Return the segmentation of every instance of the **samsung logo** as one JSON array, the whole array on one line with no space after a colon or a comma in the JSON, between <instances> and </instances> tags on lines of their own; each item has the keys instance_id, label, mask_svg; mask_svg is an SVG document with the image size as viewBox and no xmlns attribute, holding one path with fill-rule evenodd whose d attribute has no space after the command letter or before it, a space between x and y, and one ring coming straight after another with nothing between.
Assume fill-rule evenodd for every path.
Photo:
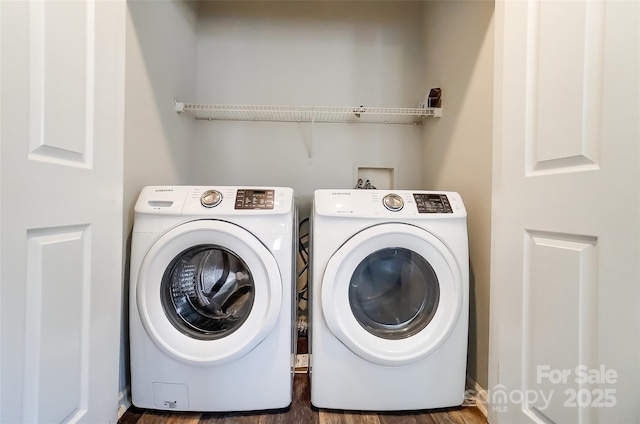
<instances>
[{"instance_id":1,"label":"samsung logo","mask_svg":"<svg viewBox=\"0 0 640 424\"><path fill-rule=\"evenodd\" d=\"M173 189L156 189L155 192L173 192Z\"/></svg>"},{"instance_id":2,"label":"samsung logo","mask_svg":"<svg viewBox=\"0 0 640 424\"><path fill-rule=\"evenodd\" d=\"M352 194L349 192L332 192L331 195L337 196L335 195L342 196L349 196Z\"/></svg>"}]
</instances>

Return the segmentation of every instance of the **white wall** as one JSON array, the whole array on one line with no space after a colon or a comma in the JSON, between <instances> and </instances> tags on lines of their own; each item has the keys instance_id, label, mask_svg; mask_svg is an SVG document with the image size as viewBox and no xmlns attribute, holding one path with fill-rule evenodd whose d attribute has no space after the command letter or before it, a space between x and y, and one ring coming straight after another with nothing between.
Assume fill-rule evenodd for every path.
<instances>
[{"instance_id":1,"label":"white wall","mask_svg":"<svg viewBox=\"0 0 640 424\"><path fill-rule=\"evenodd\" d=\"M471 293L468 375L484 388L488 387L489 276L490 254L491 201L493 57L493 1L436 1L425 3L425 43L426 57L425 78L429 86L442 88L444 116L424 128L425 149L424 154L425 173L423 177L423 185L428 188L460 191L468 212L468 225L470 249Z\"/></svg>"},{"instance_id":2,"label":"white wall","mask_svg":"<svg viewBox=\"0 0 640 424\"><path fill-rule=\"evenodd\" d=\"M128 4L126 68L126 99L124 169L124 217L125 269L123 281L124 286L120 389L123 403L127 401L126 393L128 381L128 287L130 239L133 222L133 207L141 188L147 185L173 185L190 183L192 178L191 167L192 153L193 123L184 119L175 113L173 103L175 98L195 98L195 32L197 12L192 3L179 1L148 2L131 0Z\"/></svg>"},{"instance_id":3,"label":"white wall","mask_svg":"<svg viewBox=\"0 0 640 424\"><path fill-rule=\"evenodd\" d=\"M206 2L200 10L198 29L197 100L203 103L223 103L343 106L416 107L426 90L422 76L424 61L422 29L423 4L418 2ZM199 184L244 184L292 186L297 193L303 217L309 206L313 190L317 188L345 188L354 186L354 164L377 167L397 166L397 188L418 188L422 180L422 139L420 126L332 124L314 124L312 143L310 123L196 122L196 146L194 158L195 182ZM308 159L308 147L311 143L311 164Z\"/></svg>"}]
</instances>

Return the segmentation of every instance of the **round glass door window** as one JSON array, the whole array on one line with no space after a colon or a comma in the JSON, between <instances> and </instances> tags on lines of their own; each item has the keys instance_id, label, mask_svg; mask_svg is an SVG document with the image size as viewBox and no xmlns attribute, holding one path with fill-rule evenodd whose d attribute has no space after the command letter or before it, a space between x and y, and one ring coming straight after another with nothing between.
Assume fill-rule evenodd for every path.
<instances>
[{"instance_id":1,"label":"round glass door window","mask_svg":"<svg viewBox=\"0 0 640 424\"><path fill-rule=\"evenodd\" d=\"M245 262L233 252L218 245L198 245L190 248L180 253L167 267L160 287L162 306L167 317L174 327L188 336L202 340L214 340L227 336L239 328L247 318L254 302L255 288L252 276Z\"/></svg>"},{"instance_id":2,"label":"round glass door window","mask_svg":"<svg viewBox=\"0 0 640 424\"><path fill-rule=\"evenodd\" d=\"M415 335L427 326L435 314L438 305L440 294L439 282L431 265L419 254L404 248L385 248L370 254L359 263L352 276L349 287L349 301L352 312L360 325L373 335L386 339L394 340L406 338Z\"/></svg>"}]
</instances>

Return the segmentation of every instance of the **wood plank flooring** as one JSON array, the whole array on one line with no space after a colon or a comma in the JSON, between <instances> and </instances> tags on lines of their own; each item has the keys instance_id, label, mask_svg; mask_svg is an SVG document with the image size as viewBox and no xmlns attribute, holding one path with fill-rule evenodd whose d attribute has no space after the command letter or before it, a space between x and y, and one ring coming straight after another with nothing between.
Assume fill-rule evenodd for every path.
<instances>
[{"instance_id":1,"label":"wood plank flooring","mask_svg":"<svg viewBox=\"0 0 640 424\"><path fill-rule=\"evenodd\" d=\"M307 374L295 374L294 385L293 402L289 408L281 410L246 413L190 413L143 410L133 407L126 411L117 424L482 424L487 424L487 420L476 407L462 407L428 411L396 412L378 412L380 413L327 410L315 408L310 404L310 388Z\"/></svg>"}]
</instances>

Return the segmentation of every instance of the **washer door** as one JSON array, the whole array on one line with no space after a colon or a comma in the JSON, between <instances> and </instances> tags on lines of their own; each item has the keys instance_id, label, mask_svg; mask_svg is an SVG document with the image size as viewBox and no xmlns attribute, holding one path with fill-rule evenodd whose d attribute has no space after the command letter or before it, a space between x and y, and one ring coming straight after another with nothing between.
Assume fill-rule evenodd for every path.
<instances>
[{"instance_id":1,"label":"washer door","mask_svg":"<svg viewBox=\"0 0 640 424\"><path fill-rule=\"evenodd\" d=\"M321 293L324 318L330 329L339 340L355 353L364 359L382 365L403 365L417 361L436 351L451 333L460 314L463 302L462 292L463 286L461 271L451 251L436 237L427 231L411 225L391 223L370 227L358 233L341 246L330 259L323 275Z\"/></svg>"},{"instance_id":2,"label":"washer door","mask_svg":"<svg viewBox=\"0 0 640 424\"><path fill-rule=\"evenodd\" d=\"M156 345L170 355L189 364L220 364L241 357L263 340L274 326L282 304L282 280L276 260L264 245L252 234L239 226L223 221L201 220L187 223L170 230L156 241L143 260L136 287L137 305L143 326Z\"/></svg>"}]
</instances>

